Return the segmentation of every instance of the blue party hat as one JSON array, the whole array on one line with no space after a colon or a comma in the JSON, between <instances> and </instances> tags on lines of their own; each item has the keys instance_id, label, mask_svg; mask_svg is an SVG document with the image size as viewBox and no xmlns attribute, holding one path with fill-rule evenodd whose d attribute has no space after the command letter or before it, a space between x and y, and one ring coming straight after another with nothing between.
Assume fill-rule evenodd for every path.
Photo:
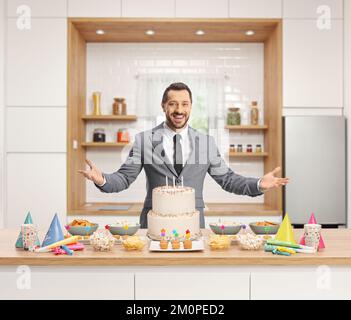
<instances>
[{"instance_id":1,"label":"blue party hat","mask_svg":"<svg viewBox=\"0 0 351 320\"><path fill-rule=\"evenodd\" d=\"M56 213L51 223L48 231L43 241L42 246L42 247L47 246L56 242L60 241L64 239L64 235L63 234L61 225L58 218L57 213Z\"/></svg>"},{"instance_id":2,"label":"blue party hat","mask_svg":"<svg viewBox=\"0 0 351 320\"><path fill-rule=\"evenodd\" d=\"M22 231L20 231L20 232L17 239L15 246L17 248L23 248L23 238ZM33 222L32 217L30 212L28 212L24 222L24 224L33 224ZM40 246L40 242L38 236L36 240L36 245L39 246Z\"/></svg>"}]
</instances>

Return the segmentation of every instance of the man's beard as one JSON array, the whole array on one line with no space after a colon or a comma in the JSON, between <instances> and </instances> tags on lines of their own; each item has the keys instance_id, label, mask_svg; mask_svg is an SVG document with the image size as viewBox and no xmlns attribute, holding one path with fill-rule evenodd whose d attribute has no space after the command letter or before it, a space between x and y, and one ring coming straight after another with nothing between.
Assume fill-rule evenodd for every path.
<instances>
[{"instance_id":1,"label":"man's beard","mask_svg":"<svg viewBox=\"0 0 351 320\"><path fill-rule=\"evenodd\" d=\"M189 116L187 114L183 113L172 113L171 115L167 114L166 115L167 123L172 126L172 127L176 129L180 129L184 128L187 124L189 119ZM180 115L184 115L184 123L182 124L178 124L174 122L173 123L172 115Z\"/></svg>"}]
</instances>

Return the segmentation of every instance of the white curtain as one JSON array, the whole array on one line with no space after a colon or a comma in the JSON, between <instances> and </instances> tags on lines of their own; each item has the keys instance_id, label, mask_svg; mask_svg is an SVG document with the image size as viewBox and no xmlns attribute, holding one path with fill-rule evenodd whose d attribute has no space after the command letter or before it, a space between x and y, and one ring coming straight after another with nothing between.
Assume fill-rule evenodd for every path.
<instances>
[{"instance_id":1,"label":"white curtain","mask_svg":"<svg viewBox=\"0 0 351 320\"><path fill-rule=\"evenodd\" d=\"M224 107L224 75L184 74L141 74L137 76L137 86L136 109L138 116L146 119L155 120L154 124L157 125L157 120L164 119L164 115L161 106L162 96L164 91L171 83L178 82L182 82L189 86L190 90L192 91L193 101L192 111L190 121L190 125L197 129L208 132L209 128L215 128L218 117L223 117Z\"/></svg>"}]
</instances>

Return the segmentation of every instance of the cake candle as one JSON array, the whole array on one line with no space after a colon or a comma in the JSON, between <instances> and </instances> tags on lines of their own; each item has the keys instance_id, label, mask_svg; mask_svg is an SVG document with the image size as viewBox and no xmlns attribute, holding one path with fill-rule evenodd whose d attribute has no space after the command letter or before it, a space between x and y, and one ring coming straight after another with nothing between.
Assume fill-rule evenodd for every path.
<instances>
[{"instance_id":1,"label":"cake candle","mask_svg":"<svg viewBox=\"0 0 351 320\"><path fill-rule=\"evenodd\" d=\"M175 177L173 175L173 188L175 188Z\"/></svg>"},{"instance_id":2,"label":"cake candle","mask_svg":"<svg viewBox=\"0 0 351 320\"><path fill-rule=\"evenodd\" d=\"M166 185L168 188L168 176L166 176Z\"/></svg>"},{"instance_id":3,"label":"cake candle","mask_svg":"<svg viewBox=\"0 0 351 320\"><path fill-rule=\"evenodd\" d=\"M184 186L184 179L183 175L181 179L182 185L183 188Z\"/></svg>"}]
</instances>

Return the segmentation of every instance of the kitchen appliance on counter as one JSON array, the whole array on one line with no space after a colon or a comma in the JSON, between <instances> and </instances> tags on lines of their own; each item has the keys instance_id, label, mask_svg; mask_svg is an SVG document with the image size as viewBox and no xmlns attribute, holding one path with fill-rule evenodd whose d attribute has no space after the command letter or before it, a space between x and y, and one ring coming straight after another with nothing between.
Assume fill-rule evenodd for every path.
<instances>
[{"instance_id":1,"label":"kitchen appliance on counter","mask_svg":"<svg viewBox=\"0 0 351 320\"><path fill-rule=\"evenodd\" d=\"M315 214L319 223L326 227L335 227L346 225L346 118L341 116L287 116L283 118L284 168L284 175L292 179L285 188L284 197L284 212L288 213L294 226L306 224L311 213Z\"/></svg>"}]
</instances>

